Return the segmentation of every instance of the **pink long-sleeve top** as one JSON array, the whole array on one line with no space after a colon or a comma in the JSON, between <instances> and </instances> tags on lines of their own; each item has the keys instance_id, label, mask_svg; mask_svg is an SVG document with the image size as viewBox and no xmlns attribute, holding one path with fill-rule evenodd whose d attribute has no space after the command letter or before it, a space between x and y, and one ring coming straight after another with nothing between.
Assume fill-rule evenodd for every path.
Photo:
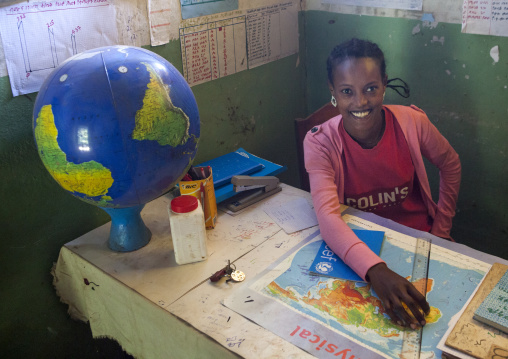
<instances>
[{"instance_id":1,"label":"pink long-sleeve top","mask_svg":"<svg viewBox=\"0 0 508 359\"><path fill-rule=\"evenodd\" d=\"M343 144L338 129L343 117L339 115L316 127L307 133L304 142L305 167L309 175L312 197L322 237L330 248L364 280L368 271L372 266L384 262L360 240L341 218L340 206L344 201L344 173L341 159ZM422 192L423 200L433 221L431 233L439 237L451 239L450 232L460 185L461 167L458 155L448 142L431 122L423 111L415 106L386 105L383 109L391 111L404 133ZM438 168L440 177L439 196L437 205L432 199L430 187L424 164L423 156Z\"/></svg>"}]
</instances>

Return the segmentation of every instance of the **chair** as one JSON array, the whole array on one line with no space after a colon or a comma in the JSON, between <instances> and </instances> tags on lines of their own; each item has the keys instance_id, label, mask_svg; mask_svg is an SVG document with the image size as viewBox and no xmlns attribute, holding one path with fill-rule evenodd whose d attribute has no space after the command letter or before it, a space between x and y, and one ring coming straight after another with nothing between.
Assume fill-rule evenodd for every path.
<instances>
[{"instance_id":1,"label":"chair","mask_svg":"<svg viewBox=\"0 0 508 359\"><path fill-rule=\"evenodd\" d=\"M310 191L310 187L309 178L305 168L303 143L305 136L310 129L317 125L319 125L331 118L339 115L338 109L329 103L328 103L304 119L300 118L295 119L295 129L297 150L300 182L300 188L306 191Z\"/></svg>"}]
</instances>

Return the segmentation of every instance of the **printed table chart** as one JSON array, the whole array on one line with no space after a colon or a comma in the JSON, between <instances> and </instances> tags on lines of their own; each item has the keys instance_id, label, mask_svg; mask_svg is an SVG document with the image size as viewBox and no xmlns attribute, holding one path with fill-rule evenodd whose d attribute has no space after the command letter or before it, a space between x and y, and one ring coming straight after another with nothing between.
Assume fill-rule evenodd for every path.
<instances>
[{"instance_id":1,"label":"printed table chart","mask_svg":"<svg viewBox=\"0 0 508 359\"><path fill-rule=\"evenodd\" d=\"M270 62L297 52L298 50L298 24L295 17L297 14L295 3L289 2L248 10L247 14L248 42L248 48L249 68L255 67Z\"/></svg>"},{"instance_id":2,"label":"printed table chart","mask_svg":"<svg viewBox=\"0 0 508 359\"><path fill-rule=\"evenodd\" d=\"M180 29L180 37L182 50L183 66L184 75L190 86L227 76L247 69L246 38L246 33L245 16L239 16L233 18L216 21Z\"/></svg>"}]
</instances>

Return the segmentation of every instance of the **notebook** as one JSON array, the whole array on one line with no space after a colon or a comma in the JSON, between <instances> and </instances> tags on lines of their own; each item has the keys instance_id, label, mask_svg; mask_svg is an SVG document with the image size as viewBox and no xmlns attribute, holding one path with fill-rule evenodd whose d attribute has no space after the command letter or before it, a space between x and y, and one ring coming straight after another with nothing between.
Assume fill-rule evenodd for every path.
<instances>
[{"instance_id":1,"label":"notebook","mask_svg":"<svg viewBox=\"0 0 508 359\"><path fill-rule=\"evenodd\" d=\"M322 243L312 264L309 269L309 274L319 276L323 276L346 280L357 281L363 281L363 279L359 276L333 252L329 248L323 240ZM384 232L367 230L353 229L353 232L375 253L379 256L384 238Z\"/></svg>"},{"instance_id":2,"label":"notebook","mask_svg":"<svg viewBox=\"0 0 508 359\"><path fill-rule=\"evenodd\" d=\"M508 334L508 271L506 271L499 281L483 301L474 313L473 317L474 319L491 326Z\"/></svg>"}]
</instances>

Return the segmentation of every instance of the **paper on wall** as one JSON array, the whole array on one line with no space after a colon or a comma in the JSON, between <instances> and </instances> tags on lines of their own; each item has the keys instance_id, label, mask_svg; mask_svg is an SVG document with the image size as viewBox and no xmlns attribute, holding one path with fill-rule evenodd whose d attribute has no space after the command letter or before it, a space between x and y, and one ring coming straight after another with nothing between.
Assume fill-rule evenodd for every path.
<instances>
[{"instance_id":1,"label":"paper on wall","mask_svg":"<svg viewBox=\"0 0 508 359\"><path fill-rule=\"evenodd\" d=\"M490 51L490 54L491 58L495 61L492 63L496 64L495 63L499 62L499 46L495 45L497 46L492 47Z\"/></svg>"},{"instance_id":2,"label":"paper on wall","mask_svg":"<svg viewBox=\"0 0 508 359\"><path fill-rule=\"evenodd\" d=\"M185 20L180 24L180 36L184 76L191 86L224 77L247 69L256 67L298 52L298 16L299 4L293 1L282 1L244 11L240 10Z\"/></svg>"},{"instance_id":3,"label":"paper on wall","mask_svg":"<svg viewBox=\"0 0 508 359\"><path fill-rule=\"evenodd\" d=\"M115 2L116 14L116 22L119 40L119 44L142 47L140 46L150 45L150 38L146 0L124 0ZM0 77L7 76L8 74L2 42L0 40Z\"/></svg>"},{"instance_id":4,"label":"paper on wall","mask_svg":"<svg viewBox=\"0 0 508 359\"><path fill-rule=\"evenodd\" d=\"M172 40L178 39L179 35L179 25L181 20L180 9L180 0L148 0L151 45L156 46L165 44Z\"/></svg>"},{"instance_id":5,"label":"paper on wall","mask_svg":"<svg viewBox=\"0 0 508 359\"><path fill-rule=\"evenodd\" d=\"M462 33L482 34L487 35L508 36L508 1L490 0L464 0L463 4L462 21Z\"/></svg>"},{"instance_id":6,"label":"paper on wall","mask_svg":"<svg viewBox=\"0 0 508 359\"><path fill-rule=\"evenodd\" d=\"M422 4L423 0L321 0L322 3L331 4L335 4L357 6L364 6L371 7L386 8L406 10L422 10Z\"/></svg>"},{"instance_id":7,"label":"paper on wall","mask_svg":"<svg viewBox=\"0 0 508 359\"><path fill-rule=\"evenodd\" d=\"M7 69L4 52L2 43L0 40L0 77L3 77L8 75Z\"/></svg>"},{"instance_id":8,"label":"paper on wall","mask_svg":"<svg viewBox=\"0 0 508 359\"><path fill-rule=\"evenodd\" d=\"M116 26L116 12L112 0L98 0L94 2L87 0L80 1L67 1L23 2L2 8L0 12L0 29L13 96L35 92L39 91L41 85L50 72L70 57L86 50L103 46L118 44L118 32Z\"/></svg>"},{"instance_id":9,"label":"paper on wall","mask_svg":"<svg viewBox=\"0 0 508 359\"><path fill-rule=\"evenodd\" d=\"M181 6L181 11L182 19L186 19L203 16L230 11L237 10L239 5L238 4L238 0L180 0Z\"/></svg>"},{"instance_id":10,"label":"paper on wall","mask_svg":"<svg viewBox=\"0 0 508 359\"><path fill-rule=\"evenodd\" d=\"M299 48L298 39L298 4L291 1L285 1L257 8L247 10L246 14L248 38L248 54L249 68L253 68L284 57L297 53Z\"/></svg>"},{"instance_id":11,"label":"paper on wall","mask_svg":"<svg viewBox=\"0 0 508 359\"><path fill-rule=\"evenodd\" d=\"M246 36L246 24L244 12L238 10L230 12L186 20L180 24L180 38L184 76L191 87L192 86L227 76L247 69Z\"/></svg>"},{"instance_id":12,"label":"paper on wall","mask_svg":"<svg viewBox=\"0 0 508 359\"><path fill-rule=\"evenodd\" d=\"M119 44L130 46L135 46L139 47L143 46L150 45L150 35L148 17L148 12L146 0L123 0L121 1L115 1L116 15L116 22L119 35Z\"/></svg>"},{"instance_id":13,"label":"paper on wall","mask_svg":"<svg viewBox=\"0 0 508 359\"><path fill-rule=\"evenodd\" d=\"M322 0L305 0L305 10L310 11L314 10L351 15L363 15L381 17L395 18L416 20L420 20L423 15L420 11L394 9L392 8L385 8L366 6L360 6L344 5L330 2L326 3ZM460 24L462 20L462 10L463 0L449 0L445 1L439 0L425 0L425 6L421 9L426 13L432 15L436 23L445 23Z\"/></svg>"}]
</instances>

